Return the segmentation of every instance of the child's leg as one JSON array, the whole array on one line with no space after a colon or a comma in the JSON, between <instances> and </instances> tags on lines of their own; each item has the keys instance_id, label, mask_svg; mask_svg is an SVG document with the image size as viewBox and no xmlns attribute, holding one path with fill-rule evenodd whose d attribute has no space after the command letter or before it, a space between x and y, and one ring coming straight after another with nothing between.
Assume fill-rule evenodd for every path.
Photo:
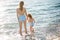
<instances>
[{"instance_id":1,"label":"child's leg","mask_svg":"<svg viewBox=\"0 0 60 40\"><path fill-rule=\"evenodd\" d=\"M32 26L32 32L34 32L34 28Z\"/></svg>"},{"instance_id":2,"label":"child's leg","mask_svg":"<svg viewBox=\"0 0 60 40\"><path fill-rule=\"evenodd\" d=\"M34 31L34 29L31 25L30 27L30 32L33 33Z\"/></svg>"},{"instance_id":3,"label":"child's leg","mask_svg":"<svg viewBox=\"0 0 60 40\"><path fill-rule=\"evenodd\" d=\"M32 26L30 26L30 31L32 34Z\"/></svg>"},{"instance_id":4,"label":"child's leg","mask_svg":"<svg viewBox=\"0 0 60 40\"><path fill-rule=\"evenodd\" d=\"M32 26L30 27L31 37L34 36L34 28Z\"/></svg>"}]
</instances>

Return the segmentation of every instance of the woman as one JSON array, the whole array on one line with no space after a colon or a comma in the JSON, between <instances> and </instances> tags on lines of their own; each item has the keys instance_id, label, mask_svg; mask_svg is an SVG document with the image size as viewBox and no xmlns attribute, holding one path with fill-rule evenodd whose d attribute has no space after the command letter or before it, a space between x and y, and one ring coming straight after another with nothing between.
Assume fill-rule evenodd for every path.
<instances>
[{"instance_id":1,"label":"woman","mask_svg":"<svg viewBox=\"0 0 60 40\"><path fill-rule=\"evenodd\" d=\"M26 22L27 13L25 8L22 6L24 6L24 2L22 0L19 4L19 8L17 8L17 17L19 22L20 30L20 35L22 35L22 23L24 23L25 33L27 33Z\"/></svg>"}]
</instances>

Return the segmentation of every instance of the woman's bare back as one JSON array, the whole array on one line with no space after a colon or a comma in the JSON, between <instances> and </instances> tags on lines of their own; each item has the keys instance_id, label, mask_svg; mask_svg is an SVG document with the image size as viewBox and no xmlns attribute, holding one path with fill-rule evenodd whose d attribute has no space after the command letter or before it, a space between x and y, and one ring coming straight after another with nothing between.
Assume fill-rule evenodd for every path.
<instances>
[{"instance_id":1,"label":"woman's bare back","mask_svg":"<svg viewBox=\"0 0 60 40\"><path fill-rule=\"evenodd\" d=\"M17 13L20 17L20 15L24 15L25 11L25 8L23 8L22 12L19 7L18 9L17 7Z\"/></svg>"}]
</instances>

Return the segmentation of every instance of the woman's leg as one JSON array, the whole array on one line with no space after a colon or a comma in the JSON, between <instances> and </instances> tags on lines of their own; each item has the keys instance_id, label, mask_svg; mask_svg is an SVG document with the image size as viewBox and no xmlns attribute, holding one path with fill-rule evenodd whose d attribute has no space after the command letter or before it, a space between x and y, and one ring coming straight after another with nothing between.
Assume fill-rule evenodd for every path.
<instances>
[{"instance_id":1,"label":"woman's leg","mask_svg":"<svg viewBox=\"0 0 60 40\"><path fill-rule=\"evenodd\" d=\"M24 23L25 33L27 33L26 21L25 19Z\"/></svg>"},{"instance_id":2,"label":"woman's leg","mask_svg":"<svg viewBox=\"0 0 60 40\"><path fill-rule=\"evenodd\" d=\"M22 35L22 22L20 22L20 35Z\"/></svg>"}]
</instances>

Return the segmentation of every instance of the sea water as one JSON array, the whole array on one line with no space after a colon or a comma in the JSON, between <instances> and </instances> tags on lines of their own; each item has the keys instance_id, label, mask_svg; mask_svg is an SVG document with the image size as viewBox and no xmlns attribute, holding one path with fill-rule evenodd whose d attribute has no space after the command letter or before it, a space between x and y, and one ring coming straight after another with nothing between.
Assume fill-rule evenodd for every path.
<instances>
[{"instance_id":1,"label":"sea water","mask_svg":"<svg viewBox=\"0 0 60 40\"><path fill-rule=\"evenodd\" d=\"M60 35L57 34L60 34L59 32L60 32L59 30L60 26L60 0L23 0L25 3L24 7L26 8L27 12L27 13L31 13L33 17L35 20L35 26L34 24L35 31L35 35L37 39L38 40L48 40L50 37L50 39L53 38L58 38L56 40L58 40L59 35L60 37ZM22 0L0 0L0 40L21 40L20 36L19 35L19 24L17 18L16 10L19 6L19 2ZM27 22L27 27L29 27L28 24ZM24 26L24 25L23 24L23 26ZM23 28L24 30L24 27ZM57 27L57 28L56 29L56 27Z\"/></svg>"}]
</instances>

